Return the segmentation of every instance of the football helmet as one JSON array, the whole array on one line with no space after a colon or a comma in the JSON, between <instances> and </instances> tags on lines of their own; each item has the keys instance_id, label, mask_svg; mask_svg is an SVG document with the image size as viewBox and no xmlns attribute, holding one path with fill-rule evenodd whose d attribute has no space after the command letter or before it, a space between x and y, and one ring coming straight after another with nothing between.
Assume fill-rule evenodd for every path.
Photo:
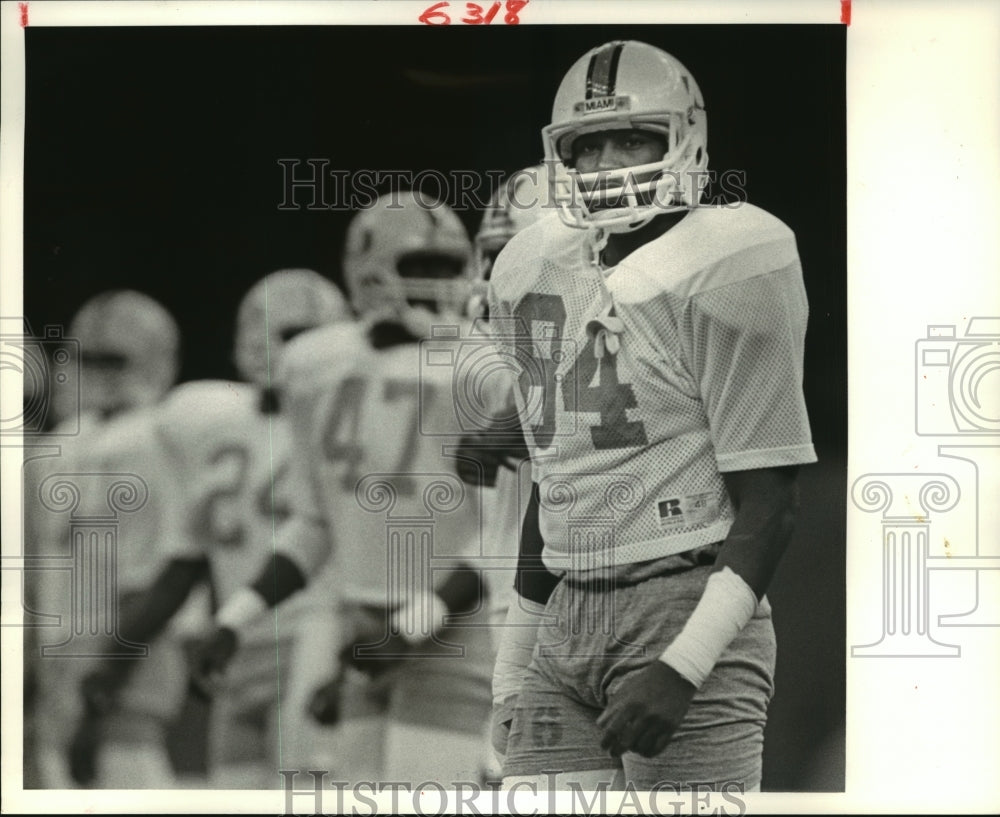
<instances>
[{"instance_id":1,"label":"football helmet","mask_svg":"<svg viewBox=\"0 0 1000 817\"><path fill-rule=\"evenodd\" d=\"M474 274L477 281L488 281L497 255L516 233L541 219L546 213L551 201L547 166L539 165L520 170L511 175L495 192L485 210L479 227L474 239Z\"/></svg>"},{"instance_id":2,"label":"football helmet","mask_svg":"<svg viewBox=\"0 0 1000 817\"><path fill-rule=\"evenodd\" d=\"M174 319L162 305L148 295L132 290L114 290L99 294L85 302L71 321L69 335L78 340L81 357L81 410L106 416L156 403L176 381L180 362L180 332Z\"/></svg>"},{"instance_id":3,"label":"football helmet","mask_svg":"<svg viewBox=\"0 0 1000 817\"><path fill-rule=\"evenodd\" d=\"M305 330L352 317L346 300L336 285L311 269L285 269L271 273L255 283L242 299L237 313L234 349L234 363L240 376L245 380L269 388L284 345L295 335Z\"/></svg>"},{"instance_id":4,"label":"football helmet","mask_svg":"<svg viewBox=\"0 0 1000 817\"><path fill-rule=\"evenodd\" d=\"M707 182L707 117L701 93L693 76L678 60L655 46L635 41L613 41L590 50L569 69L556 93L551 123L542 130L546 163L552 167L553 198L565 223L577 228L602 228L610 232L627 232L643 226L657 214L696 207ZM582 174L573 168L573 142L583 134L607 130L637 130L655 133L666 140L666 151L659 162Z\"/></svg>"},{"instance_id":5,"label":"football helmet","mask_svg":"<svg viewBox=\"0 0 1000 817\"><path fill-rule=\"evenodd\" d=\"M494 264L501 250L517 233L538 221L549 212L551 206L551 192L548 180L548 168L543 164L516 171L494 193L483 214L482 220L474 238L474 254L472 267L473 289L465 312L471 317L486 317L486 305L487 287Z\"/></svg>"},{"instance_id":6,"label":"football helmet","mask_svg":"<svg viewBox=\"0 0 1000 817\"><path fill-rule=\"evenodd\" d=\"M471 282L471 243L465 227L449 206L411 191L396 191L379 197L373 205L355 215L348 229L343 260L344 277L352 304L359 315L401 319L417 332L434 315L458 315L469 298Z\"/></svg>"}]
</instances>

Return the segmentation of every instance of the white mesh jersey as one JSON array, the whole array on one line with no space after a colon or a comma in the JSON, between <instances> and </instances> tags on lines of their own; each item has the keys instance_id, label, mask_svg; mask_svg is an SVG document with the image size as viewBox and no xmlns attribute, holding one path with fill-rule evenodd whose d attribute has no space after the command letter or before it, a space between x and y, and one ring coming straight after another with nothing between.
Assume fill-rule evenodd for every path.
<instances>
[{"instance_id":1,"label":"white mesh jersey","mask_svg":"<svg viewBox=\"0 0 1000 817\"><path fill-rule=\"evenodd\" d=\"M162 406L157 436L169 460L169 474L179 499L171 505L165 538L166 548L174 558L207 558L219 606L256 578L265 559L273 555L276 533L289 517L286 480L289 454L289 429L283 414L261 412L261 389L246 383L204 380L176 386ZM274 609L241 634L240 648L226 674L229 693L249 706L274 699L292 658L292 643L305 607L324 603L320 594L297 594Z\"/></svg>"},{"instance_id":2,"label":"white mesh jersey","mask_svg":"<svg viewBox=\"0 0 1000 817\"><path fill-rule=\"evenodd\" d=\"M295 460L293 501L296 515L325 525L327 548L332 547L340 591L347 602L397 607L413 589L430 590L437 587L456 563L481 554L481 495L458 478L454 453L463 429L454 398L453 378L464 341L450 333L432 343L406 343L379 350L370 345L365 324L338 324L313 330L294 339L285 350L281 381L293 423ZM309 569L328 554L309 550L290 553ZM465 327L454 327L455 335L465 335Z\"/></svg>"},{"instance_id":3,"label":"white mesh jersey","mask_svg":"<svg viewBox=\"0 0 1000 817\"><path fill-rule=\"evenodd\" d=\"M93 625L87 618L88 612L105 609L113 597L122 598L145 591L169 559L160 546L166 510L174 498L165 479L161 452L156 443L156 408L123 413L105 422L82 422L79 436L64 441L61 456L34 462L45 471L34 478L31 513L38 517L30 528L45 541L33 542L31 551L54 559L51 570L39 571L37 604L40 612L61 617L61 627L39 630L39 646L60 644L67 637L71 624L84 633ZM154 641L121 692L120 703L123 712L169 718L176 714L183 700L187 679L187 663L176 633L170 629ZM43 658L39 660L44 700L40 710L56 731L68 728L81 714L79 683L100 659L100 652L92 657ZM113 575L81 572L81 562L85 560L92 566L111 563L94 560L99 548L106 544L113 529L116 544ZM85 534L75 546L71 541L71 525Z\"/></svg>"},{"instance_id":4,"label":"white mesh jersey","mask_svg":"<svg viewBox=\"0 0 1000 817\"><path fill-rule=\"evenodd\" d=\"M736 209L701 207L607 271L594 264L593 233L564 226L555 215L516 235L497 259L490 290L491 323L501 353L518 356L522 371L517 398L541 494L540 519L546 565L554 571L591 569L667 557L724 539L734 515L721 473L816 461L802 390L804 339L808 309L794 235L787 226L758 207L746 205Z\"/></svg>"}]
</instances>

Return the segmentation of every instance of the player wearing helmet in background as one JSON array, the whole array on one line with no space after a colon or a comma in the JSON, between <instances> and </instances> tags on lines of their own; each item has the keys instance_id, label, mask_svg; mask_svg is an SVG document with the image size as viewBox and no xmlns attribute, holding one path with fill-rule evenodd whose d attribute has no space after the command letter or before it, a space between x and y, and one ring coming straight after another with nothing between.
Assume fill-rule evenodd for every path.
<instances>
[{"instance_id":1,"label":"player wearing helmet in background","mask_svg":"<svg viewBox=\"0 0 1000 817\"><path fill-rule=\"evenodd\" d=\"M473 267L474 279L479 285L475 289L483 294L481 298L471 309L475 317L480 312L488 314L485 285L489 282L495 262L501 251L515 234L546 216L554 213L547 168L544 164L517 170L496 190L483 213L480 224L473 241Z\"/></svg>"},{"instance_id":2,"label":"player wearing helmet in background","mask_svg":"<svg viewBox=\"0 0 1000 817\"><path fill-rule=\"evenodd\" d=\"M347 234L343 271L352 302L361 317L357 324L327 327L297 338L282 363L282 387L292 419L294 453L290 475L293 520L282 532L277 555L252 587L219 611L216 630L205 642L202 671L207 677L223 668L232 645L241 641L243 628L266 608L315 577L317 566L330 557L331 588L341 606L341 672L318 692L313 706L318 718L337 719L345 752L336 771L342 780L438 781L445 784L477 778L481 765L481 737L489 712L490 635L486 628L480 576L468 563L480 554L480 493L457 479L455 450L461 431L455 414L452 377L465 332L460 312L469 297L470 241L452 209L408 191L382 197L352 220ZM432 337L435 356L420 342Z\"/></svg>"},{"instance_id":3,"label":"player wearing helmet in background","mask_svg":"<svg viewBox=\"0 0 1000 817\"><path fill-rule=\"evenodd\" d=\"M534 488L525 520L517 585L522 610L549 614L521 655L527 663L513 710L504 773L508 785L526 777L592 787L615 781L640 789L702 785L760 787L763 726L772 689L775 644L765 592L790 536L796 506L796 466L815 460L801 387L807 306L794 235L781 221L750 204L732 210L699 203L707 164L707 118L694 76L672 56L645 43L618 40L593 49L574 64L561 83L543 139L560 218L544 220L515 235L498 259L490 283L491 322L510 321L515 328L496 334L502 351L529 356L516 395L533 466Z\"/></svg>"},{"instance_id":4,"label":"player wearing helmet in background","mask_svg":"<svg viewBox=\"0 0 1000 817\"><path fill-rule=\"evenodd\" d=\"M29 662L38 674L41 693L37 708L40 730L40 763L45 787L62 788L80 784L114 788L167 787L175 779L165 745L165 727L181 706L186 685L186 666L178 632L171 633L155 645L122 690L116 714L102 719L86 707L77 689L83 677L95 667L95 656L122 646L95 636L84 646L73 639L87 638L90 629L81 617L117 602L124 608L147 587L164 560L155 544L169 499L152 435L154 408L175 380L179 366L179 331L171 315L151 297L128 289L105 292L88 300L74 316L68 335L79 342L81 381L79 435L67 438L57 456L25 462L27 549L36 556L75 558L74 570L45 570L29 573L32 608L60 619L64 626L39 629ZM126 507L117 517L114 577L86 574L83 563L108 558L94 539L71 542L70 520L107 519L116 502ZM134 487L135 506L129 506L129 488L113 488L115 482ZM70 506L60 501L72 496Z\"/></svg>"},{"instance_id":5,"label":"player wearing helmet in background","mask_svg":"<svg viewBox=\"0 0 1000 817\"><path fill-rule=\"evenodd\" d=\"M290 269L274 272L257 282L242 299L237 316L233 359L243 382L196 380L177 387L164 402L157 417L156 434L165 465L161 481L169 485L171 500L157 543L168 561L149 593L129 612L127 637L139 643L154 638L201 579L210 578L215 598L222 603L251 579L260 561L271 553L275 532L288 516L285 477L288 466L288 426L281 408L281 395L272 385L272 372L290 339L302 331L349 318L349 308L335 285L310 269ZM308 673L308 662L302 662L299 634L308 618L317 616L328 626L333 616L326 600L304 595L247 630L224 687L215 695L209 739L210 784L218 788L274 787L280 784L279 768L287 760L314 761L303 733L304 690L296 688L296 674ZM99 707L112 708L123 666L110 662L88 681L87 692Z\"/></svg>"},{"instance_id":6,"label":"player wearing helmet in background","mask_svg":"<svg viewBox=\"0 0 1000 817\"><path fill-rule=\"evenodd\" d=\"M98 295L87 301L74 316L69 328L69 336L79 341L81 376L80 410L84 416L109 417L121 412L155 404L176 381L180 362L180 335L174 319L162 306L145 294L131 290L112 290Z\"/></svg>"},{"instance_id":7,"label":"player wearing helmet in background","mask_svg":"<svg viewBox=\"0 0 1000 817\"><path fill-rule=\"evenodd\" d=\"M491 631L499 653L494 667L493 686L494 711L489 745L493 754L501 758L505 751L507 725L525 661L509 654L534 642L522 632L536 623L533 619L522 621L518 604L505 625L509 607L516 598L513 587L521 522L530 498L531 467L517 415L514 391L517 387L510 361L494 360L488 388L482 390L489 426L463 437L459 474L469 483L493 488L484 492L484 553L488 558L485 576L489 590ZM556 217L552 207L547 166L539 165L516 171L498 188L484 212L474 240L474 262L476 289L481 293L471 304L472 315L485 323L489 314L486 290L495 262L505 246L517 233L547 216ZM496 761L488 766L494 775L500 773Z\"/></svg>"}]
</instances>

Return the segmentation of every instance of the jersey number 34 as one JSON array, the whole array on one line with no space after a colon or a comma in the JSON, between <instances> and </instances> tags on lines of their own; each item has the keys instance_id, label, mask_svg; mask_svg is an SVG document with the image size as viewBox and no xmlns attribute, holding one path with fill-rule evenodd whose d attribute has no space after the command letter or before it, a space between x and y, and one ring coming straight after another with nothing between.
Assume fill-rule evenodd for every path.
<instances>
[{"instance_id":1,"label":"jersey number 34","mask_svg":"<svg viewBox=\"0 0 1000 817\"><path fill-rule=\"evenodd\" d=\"M513 338L520 360L530 359L534 365L521 367L518 382L525 405L537 404L541 390L541 420L529 427L537 448L544 450L551 446L556 432L556 402L558 393L564 411L596 413L600 419L590 429L593 446L598 450L647 446L647 435L642 421L629 421L625 410L638 407L632 385L618 381L617 355L606 353L598 359L595 353L595 338L591 334L570 367L560 375L557 370L565 352L563 347L572 348L565 340L564 334L567 312L562 296L552 294L527 293L512 311L528 330L527 334L519 332ZM551 353L546 357L540 353L538 339L540 334L551 343Z\"/></svg>"}]
</instances>

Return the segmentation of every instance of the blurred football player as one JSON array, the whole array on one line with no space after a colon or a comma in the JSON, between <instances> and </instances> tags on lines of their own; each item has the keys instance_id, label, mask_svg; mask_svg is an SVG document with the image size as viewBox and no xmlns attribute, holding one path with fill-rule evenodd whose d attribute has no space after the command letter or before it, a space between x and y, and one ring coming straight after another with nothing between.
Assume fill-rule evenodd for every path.
<instances>
[{"instance_id":1,"label":"blurred football player","mask_svg":"<svg viewBox=\"0 0 1000 817\"><path fill-rule=\"evenodd\" d=\"M514 578L522 516L529 501L532 482L530 462L517 414L514 367L499 359L492 368L488 389L481 389L488 421L482 430L463 436L459 475L473 485L493 488L483 494L485 575L489 590L491 631L496 645L501 651L496 662L493 680L494 722L488 742L487 769L492 778L501 772L494 756L502 758L506 745L506 734L526 659L520 656L511 657L508 652L529 649L533 644L533 628L526 636L524 631L537 623L533 617L520 616L520 608L503 627L511 602L515 600ZM471 303L472 315L485 325L489 315L486 287L499 254L514 235L548 215L553 217L547 166L539 165L515 172L498 188L485 211L474 239L474 270L480 296ZM481 388L485 384L472 381L468 386Z\"/></svg>"},{"instance_id":2,"label":"blurred football player","mask_svg":"<svg viewBox=\"0 0 1000 817\"><path fill-rule=\"evenodd\" d=\"M285 480L289 457L288 426L280 411L281 395L272 385L272 372L290 339L304 330L349 318L350 311L337 286L310 269L291 269L274 272L255 284L241 301L237 316L233 362L244 382L205 380L179 385L163 403L157 425L158 442L164 452L165 477L172 485L170 510L161 532L161 549L170 559L149 592L129 614L128 639L141 642L154 638L200 580L209 576L215 596L223 605L237 589L252 580L258 563L272 552L275 532L288 516ZM303 618L318 614L327 628L333 625L332 607L324 601L304 595L246 631L225 686L215 697L209 741L210 784L217 788L261 788L279 786L281 764L301 751L303 718L295 716L306 709L305 693L300 691L298 706L286 706L294 675L309 667L296 659ZM116 685L116 665L107 665L89 683L94 696L106 698ZM329 669L312 679L316 684Z\"/></svg>"},{"instance_id":3,"label":"blurred football player","mask_svg":"<svg viewBox=\"0 0 1000 817\"><path fill-rule=\"evenodd\" d=\"M282 532L275 557L252 586L230 600L216 616L218 629L206 640L201 671L206 678L222 670L248 622L310 580L332 550L332 591L341 604L342 637L341 672L317 693L313 708L321 719L341 719L339 731L351 754L337 770L342 779L453 782L477 779L481 767L482 733L489 714L490 637L486 627L480 571L468 564L481 554L479 492L457 479L455 452L461 431L454 407L453 377L466 329L459 313L469 297L470 242L462 223L448 207L407 191L384 196L352 219L346 241L343 275L360 322L311 331L295 341L283 359L282 393L291 415L294 453L289 477L294 519ZM433 350L420 342L431 338Z\"/></svg>"},{"instance_id":4,"label":"blurred football player","mask_svg":"<svg viewBox=\"0 0 1000 817\"><path fill-rule=\"evenodd\" d=\"M98 610L125 608L149 585L163 561L155 545L168 497L161 479L162 469L153 436L155 406L177 377L179 361L179 331L171 315L153 299L136 291L120 290L101 293L84 304L73 319L69 335L80 343L81 411L79 434L64 441L59 456L25 464L28 547L36 555L75 559L73 570L46 570L30 573L36 611L58 616L62 625L54 631L41 628L31 658L40 680L41 694L38 704L44 786L57 788L86 785L108 788L158 788L173 785L174 775L165 744L165 725L179 710L186 687L186 666L180 640L167 636L140 661L127 662L120 631L113 638L97 637L82 645L98 620L83 620ZM95 655L111 653L119 664L139 664L121 693L119 710L111 717L97 718L78 693L82 678L95 668ZM118 542L110 557L95 537L71 543L70 512L76 520L112 520ZM87 572L87 564L114 565L112 576ZM112 627L124 621L124 615L101 623Z\"/></svg>"},{"instance_id":5,"label":"blurred football player","mask_svg":"<svg viewBox=\"0 0 1000 817\"><path fill-rule=\"evenodd\" d=\"M513 237L498 259L490 281L490 317L502 350L528 356L516 395L536 480L522 530L517 609L545 615L533 643L518 653L527 663L515 702L504 769L505 782L551 783L547 771L558 770L556 786L628 784L635 788L739 785L750 791L760 786L763 730L773 685L775 643L766 590L790 537L796 506L796 466L815 460L801 386L807 305L794 235L782 222L751 204L732 209L700 205L707 174L707 119L695 77L671 55L644 43L617 40L595 48L574 63L559 87L543 140L560 218L543 220Z\"/></svg>"}]
</instances>

